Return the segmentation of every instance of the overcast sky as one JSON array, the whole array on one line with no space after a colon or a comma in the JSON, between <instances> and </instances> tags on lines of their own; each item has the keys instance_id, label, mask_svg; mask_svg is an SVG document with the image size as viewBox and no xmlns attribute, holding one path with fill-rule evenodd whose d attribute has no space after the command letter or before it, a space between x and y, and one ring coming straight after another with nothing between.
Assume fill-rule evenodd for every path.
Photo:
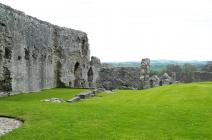
<instances>
[{"instance_id":1,"label":"overcast sky","mask_svg":"<svg viewBox=\"0 0 212 140\"><path fill-rule=\"evenodd\" d=\"M142 58L147 57L153 59L193 60L212 60L212 0L0 0L1 3L8 5L18 10L23 11L27 14L52 23L57 25L85 31L88 35L91 50L91 54L100 58L103 62L108 61L140 61Z\"/></svg>"}]
</instances>

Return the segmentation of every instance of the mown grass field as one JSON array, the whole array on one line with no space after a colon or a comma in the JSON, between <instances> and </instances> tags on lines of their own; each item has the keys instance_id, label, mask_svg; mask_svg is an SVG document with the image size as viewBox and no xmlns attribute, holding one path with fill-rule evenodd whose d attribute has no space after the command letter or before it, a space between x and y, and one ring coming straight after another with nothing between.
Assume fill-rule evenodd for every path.
<instances>
[{"instance_id":1,"label":"mown grass field","mask_svg":"<svg viewBox=\"0 0 212 140\"><path fill-rule=\"evenodd\" d=\"M91 99L78 102L73 104L67 103L51 103L41 102L40 100L53 97L58 97L68 99L83 90L78 89L53 89L31 94L22 94L10 97L0 98L0 115L6 115L13 116L26 120L23 126L0 138L0 139L5 140L73 140L77 139L84 140L140 140L212 140L212 83L207 83L179 84L155 88L141 91L137 90L121 90L117 91L113 94L103 93Z\"/></svg>"}]
</instances>

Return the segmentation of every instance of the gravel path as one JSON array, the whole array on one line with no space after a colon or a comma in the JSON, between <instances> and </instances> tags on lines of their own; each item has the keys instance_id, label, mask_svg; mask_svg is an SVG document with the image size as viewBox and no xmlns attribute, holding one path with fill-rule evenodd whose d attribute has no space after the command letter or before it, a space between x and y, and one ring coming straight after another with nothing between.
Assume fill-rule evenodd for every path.
<instances>
[{"instance_id":1,"label":"gravel path","mask_svg":"<svg viewBox=\"0 0 212 140\"><path fill-rule=\"evenodd\" d=\"M11 118L4 117L0 117L0 137L5 134L8 133L14 129L18 128L19 127L23 124L22 123L20 120L18 120Z\"/></svg>"}]
</instances>

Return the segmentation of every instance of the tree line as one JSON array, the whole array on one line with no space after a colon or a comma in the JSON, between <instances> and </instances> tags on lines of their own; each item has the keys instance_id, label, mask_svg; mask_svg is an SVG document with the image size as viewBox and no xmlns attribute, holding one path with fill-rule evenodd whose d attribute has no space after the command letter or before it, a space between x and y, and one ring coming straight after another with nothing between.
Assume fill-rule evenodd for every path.
<instances>
[{"instance_id":1,"label":"tree line","mask_svg":"<svg viewBox=\"0 0 212 140\"><path fill-rule=\"evenodd\" d=\"M185 63L185 64L181 66L179 65L171 64L167 65L165 71L163 71L169 74L169 75L173 72L177 73L176 74L176 80L179 81L187 82L191 82L195 80L194 77L194 72L212 72L212 62L209 62L205 65L200 69L199 69L194 65L189 63Z\"/></svg>"},{"instance_id":2,"label":"tree line","mask_svg":"<svg viewBox=\"0 0 212 140\"><path fill-rule=\"evenodd\" d=\"M168 75L172 75L173 72L177 73L176 74L176 80L178 81L187 82L191 82L195 81L194 77L194 73L197 72L212 72L212 61L210 61L205 65L200 68L193 64L187 63L186 63L182 65L174 64L170 64L166 65L165 70L159 72L153 71L151 71L151 75L157 74L158 75L162 75L163 73L167 73Z\"/></svg>"}]
</instances>

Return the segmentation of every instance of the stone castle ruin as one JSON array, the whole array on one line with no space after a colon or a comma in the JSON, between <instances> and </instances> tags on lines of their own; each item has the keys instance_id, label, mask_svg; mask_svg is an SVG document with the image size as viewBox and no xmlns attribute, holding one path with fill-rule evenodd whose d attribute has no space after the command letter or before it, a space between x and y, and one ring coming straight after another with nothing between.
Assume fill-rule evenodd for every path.
<instances>
[{"instance_id":1,"label":"stone castle ruin","mask_svg":"<svg viewBox=\"0 0 212 140\"><path fill-rule=\"evenodd\" d=\"M0 96L5 96L18 93L39 91L39 90L57 87L86 88L103 88L112 90L113 89L143 89L175 83L174 73L171 77L165 74L160 77L156 75L150 75L150 59L146 58L141 60L141 67L132 68L128 67L114 68L107 68L101 65L100 59L94 56L90 57L90 52L87 34L83 32L58 26L42 21L30 16L26 15L22 12L13 9L0 3L0 81Z\"/></svg>"},{"instance_id":2,"label":"stone castle ruin","mask_svg":"<svg viewBox=\"0 0 212 140\"><path fill-rule=\"evenodd\" d=\"M10 93L31 92L49 88L66 86L80 88L96 87L96 80L98 76L97 70L101 61L95 57L90 57L90 53L88 39L86 33L71 29L56 26L51 24L26 15L22 12L13 9L0 3L0 94L3 95Z\"/></svg>"},{"instance_id":3,"label":"stone castle ruin","mask_svg":"<svg viewBox=\"0 0 212 140\"><path fill-rule=\"evenodd\" d=\"M102 67L99 71L99 77L97 81L97 87L104 88L109 90L118 89L146 89L155 87L160 86L172 84L176 82L174 75L170 76L166 73L160 76L156 75L151 75L150 72L150 60L149 58L145 58L141 60L141 66L139 67Z\"/></svg>"}]
</instances>

